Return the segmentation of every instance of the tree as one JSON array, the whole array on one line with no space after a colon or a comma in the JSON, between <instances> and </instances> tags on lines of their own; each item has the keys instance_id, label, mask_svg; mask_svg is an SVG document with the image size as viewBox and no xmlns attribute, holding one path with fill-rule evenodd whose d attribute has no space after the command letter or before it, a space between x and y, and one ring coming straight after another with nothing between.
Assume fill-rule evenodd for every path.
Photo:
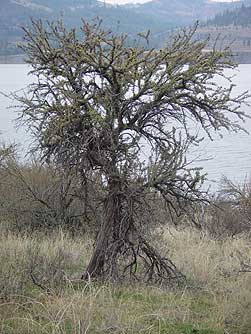
<instances>
[{"instance_id":1,"label":"tree","mask_svg":"<svg viewBox=\"0 0 251 334\"><path fill-rule=\"evenodd\" d=\"M186 152L190 146L198 143L199 139L190 126L197 123L208 136L223 129L236 131L241 128L233 118L242 120L245 116L240 107L247 97L246 93L233 97L231 84L226 88L215 85L214 75L224 76L224 69L235 67L228 56L228 50L220 51L214 50L210 53L203 52L207 42L193 41L194 29L179 33L170 44L160 50L148 48L149 33L141 34L133 46L128 45L127 35L114 35L110 32L102 29L100 22L92 24L84 22L81 28L81 36L73 29L68 31L62 23L50 23L46 27L41 21L33 23L32 28L25 30L26 36L23 48L27 56L27 63L31 65L31 73L36 76L36 82L30 86L26 95L17 98L21 106L21 121L33 132L38 144L36 148L41 150L43 158L49 160L53 159L61 168L74 170L82 180L90 182L98 178L101 180L103 192L103 221L99 229L91 259L82 277L118 279L122 279L127 276L152 280L176 278L180 274L170 260L162 257L151 244L146 236L151 211L147 205L153 199L162 196L170 211L178 214L188 205L205 199L205 195L200 187L204 179L197 168L192 169L186 159Z\"/></svg>"}]
</instances>

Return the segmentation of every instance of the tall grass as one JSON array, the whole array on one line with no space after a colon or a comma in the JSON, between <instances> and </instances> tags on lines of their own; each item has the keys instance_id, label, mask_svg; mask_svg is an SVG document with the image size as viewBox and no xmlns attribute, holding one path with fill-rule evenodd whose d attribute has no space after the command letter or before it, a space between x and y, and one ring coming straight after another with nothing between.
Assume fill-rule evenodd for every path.
<instances>
[{"instance_id":1,"label":"tall grass","mask_svg":"<svg viewBox=\"0 0 251 334\"><path fill-rule=\"evenodd\" d=\"M48 237L21 237L6 233L0 236L1 251L0 256L0 333L40 334L45 333L61 334L104 333L124 333L137 334L141 333L184 334L198 333L203 334L247 334L251 332L251 275L248 261L251 257L251 242L244 236L217 241L189 228L179 231L173 229L159 231L163 239L156 235L156 243L161 244L162 252L169 255L187 277L187 285L179 289L172 289L167 286L143 286L140 282L132 284L114 285L79 281L78 279L90 255L92 241L78 238L72 238L61 232Z\"/></svg>"}]
</instances>

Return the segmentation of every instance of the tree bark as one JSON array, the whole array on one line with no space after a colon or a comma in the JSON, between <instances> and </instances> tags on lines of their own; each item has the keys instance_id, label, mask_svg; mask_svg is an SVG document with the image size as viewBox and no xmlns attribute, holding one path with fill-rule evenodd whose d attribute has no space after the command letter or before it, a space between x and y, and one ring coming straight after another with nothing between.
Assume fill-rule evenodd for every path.
<instances>
[{"instance_id":1,"label":"tree bark","mask_svg":"<svg viewBox=\"0 0 251 334\"><path fill-rule=\"evenodd\" d=\"M96 278L100 277L104 275L105 267L107 260L109 263L109 254L108 250L112 243L117 241L119 237L119 232L118 232L121 221L121 200L120 181L116 178L109 181L109 192L104 204L104 220L100 229L95 243L95 247L92 255L86 270L82 276L82 279L87 279Z\"/></svg>"}]
</instances>

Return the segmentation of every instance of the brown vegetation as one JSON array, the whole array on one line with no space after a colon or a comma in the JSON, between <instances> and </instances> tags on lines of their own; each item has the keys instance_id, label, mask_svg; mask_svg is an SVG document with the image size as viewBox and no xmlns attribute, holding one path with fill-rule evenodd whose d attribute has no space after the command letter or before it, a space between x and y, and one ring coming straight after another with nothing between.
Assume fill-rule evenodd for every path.
<instances>
[{"instance_id":1,"label":"brown vegetation","mask_svg":"<svg viewBox=\"0 0 251 334\"><path fill-rule=\"evenodd\" d=\"M0 225L1 230L0 277L0 333L7 334L12 333L35 334L45 333L66 334L111 332L119 334L126 333L140 333L191 334L195 331L200 334L247 334L251 328L250 317L250 285L251 271L250 224L250 182L238 187L228 180L224 180L221 193L213 203L199 207L190 215L182 215L178 221L172 220L161 200L155 201L154 213L157 218L151 226L152 244L158 251L171 257L186 279L181 287L152 286L148 287L141 282L132 285L129 280L122 285L112 286L108 283L102 286L97 283L78 280L84 267L91 256L97 221L93 218L87 221L85 215L80 215L80 221L72 221L72 225L58 224L58 220L51 218L51 208L39 200L46 199L53 208L61 207L62 194L61 179L55 176L55 170L51 167L36 163L24 165L17 162L11 151L5 151L5 156L2 160L0 171L1 196ZM83 209L77 201L74 205L74 210ZM47 196L53 188L53 202ZM91 225L92 229L85 230L87 222ZM174 223L179 225L174 229ZM140 267L135 269L140 273Z\"/></svg>"},{"instance_id":2,"label":"brown vegetation","mask_svg":"<svg viewBox=\"0 0 251 334\"><path fill-rule=\"evenodd\" d=\"M180 231L165 228L159 231L159 236L156 235L155 243L161 244L161 253L170 255L186 275L188 283L178 289L155 286L145 286L144 284L102 285L75 280L75 273L81 273L83 265L87 263L91 252L90 245L91 241L84 238L73 238L64 233L57 233L48 237L22 237L4 233L0 238L1 245L0 264L0 332L4 334L14 333L23 334L76 334L113 333L120 334L127 333L136 334L140 333L149 334L161 333L166 334L226 334L247 334L251 330L250 315L250 293L251 275L250 270L244 270L243 262L251 258L250 242L246 235L220 240L215 240L197 230L189 228Z\"/></svg>"}]
</instances>

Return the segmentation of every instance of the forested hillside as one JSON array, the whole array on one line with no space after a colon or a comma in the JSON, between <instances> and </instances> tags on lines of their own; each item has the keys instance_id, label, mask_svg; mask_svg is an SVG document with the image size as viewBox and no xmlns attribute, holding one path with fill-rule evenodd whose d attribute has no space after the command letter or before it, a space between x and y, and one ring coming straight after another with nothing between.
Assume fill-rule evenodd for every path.
<instances>
[{"instance_id":1,"label":"forested hillside","mask_svg":"<svg viewBox=\"0 0 251 334\"><path fill-rule=\"evenodd\" d=\"M241 6L231 10L227 9L221 13L216 14L214 18L206 21L206 23L201 25L197 32L197 37L200 39L204 39L210 37L210 41L208 44L208 50L212 49L215 40L218 39L218 48L230 47L232 53L236 60L240 63L251 63L251 4L247 2Z\"/></svg>"},{"instance_id":2,"label":"forested hillside","mask_svg":"<svg viewBox=\"0 0 251 334\"><path fill-rule=\"evenodd\" d=\"M217 14L214 19L208 20L207 24L209 25L216 26L229 26L229 25L246 27L251 25L251 6L246 6L244 3L242 6L233 10L227 10L222 13Z\"/></svg>"},{"instance_id":3,"label":"forested hillside","mask_svg":"<svg viewBox=\"0 0 251 334\"><path fill-rule=\"evenodd\" d=\"M147 27L151 27L152 31L157 31L161 29L161 23L147 15L144 15L129 8L106 5L100 2L94 0L80 1L69 0L65 1L49 1L45 0L37 2L3 0L1 4L0 13L1 17L0 22L0 55L5 55L18 53L17 42L21 40L23 33L21 27L26 26L30 23L30 18L37 18L53 20L63 18L67 26L79 26L81 18L90 20L100 16L104 21L104 25L111 27L115 31L123 31L132 34L143 30Z\"/></svg>"},{"instance_id":4,"label":"forested hillside","mask_svg":"<svg viewBox=\"0 0 251 334\"><path fill-rule=\"evenodd\" d=\"M245 2L221 3L217 3L212 1L200 0L189 1L187 0L176 1L166 0L154 0L141 5L135 5L113 6L108 4L104 1L90 0L32 0L1 0L0 15L0 55L7 55L16 54L20 52L16 45L22 38L22 34L21 26L27 26L30 21L30 17L53 20L62 16L67 26L79 26L81 18L90 20L94 18L99 17L103 19L104 25L110 28L115 32L125 32L134 38L137 32L150 29L154 37L155 45L161 45L166 38L167 32L171 29L178 27L192 24L197 20L202 20L213 17L214 15L227 9L231 9Z\"/></svg>"}]
</instances>

